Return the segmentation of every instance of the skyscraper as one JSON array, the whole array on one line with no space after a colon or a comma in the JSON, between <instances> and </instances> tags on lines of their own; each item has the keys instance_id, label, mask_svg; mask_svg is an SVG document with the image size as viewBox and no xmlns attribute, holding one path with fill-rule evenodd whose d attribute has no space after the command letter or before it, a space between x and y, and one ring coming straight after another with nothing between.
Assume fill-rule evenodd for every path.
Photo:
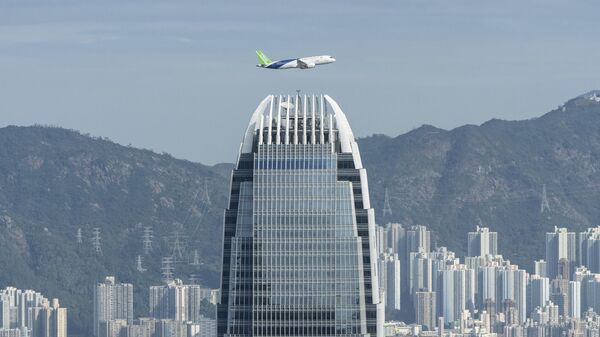
<instances>
[{"instance_id":1,"label":"skyscraper","mask_svg":"<svg viewBox=\"0 0 600 337\"><path fill-rule=\"evenodd\" d=\"M374 212L370 205L367 177L352 131L344 114L336 102L328 95L307 97L269 95L259 105L253 115L244 136L236 166L232 174L229 204L225 212L221 303L218 308L218 336L330 336L342 334L357 336L383 336L382 304L377 277Z\"/></svg>"},{"instance_id":2,"label":"skyscraper","mask_svg":"<svg viewBox=\"0 0 600 337\"><path fill-rule=\"evenodd\" d=\"M118 319L125 320L128 324L132 324L133 320L133 288L132 284L124 283L116 283L115 276L107 276L103 282L97 284L94 289L94 335L99 336L99 328L101 323Z\"/></svg>"},{"instance_id":3,"label":"skyscraper","mask_svg":"<svg viewBox=\"0 0 600 337\"><path fill-rule=\"evenodd\" d=\"M569 276L574 271L576 264L576 238L574 232L568 232L566 228L561 228L555 227L554 232L546 233L546 251L547 275L551 280L557 277L558 273L559 263L561 259L567 259L570 270Z\"/></svg>"},{"instance_id":4,"label":"skyscraper","mask_svg":"<svg viewBox=\"0 0 600 337\"><path fill-rule=\"evenodd\" d=\"M497 255L497 242L498 244L497 236L497 232L490 232L488 227L481 227L477 226L475 232L468 232L468 256L472 257L477 256Z\"/></svg>"}]
</instances>

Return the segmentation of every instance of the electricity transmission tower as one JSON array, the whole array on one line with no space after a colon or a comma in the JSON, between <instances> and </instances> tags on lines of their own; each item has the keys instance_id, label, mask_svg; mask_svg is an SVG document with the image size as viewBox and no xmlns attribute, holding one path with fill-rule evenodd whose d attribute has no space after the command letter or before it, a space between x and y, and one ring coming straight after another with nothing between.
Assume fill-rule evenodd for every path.
<instances>
[{"instance_id":1,"label":"electricity transmission tower","mask_svg":"<svg viewBox=\"0 0 600 337\"><path fill-rule=\"evenodd\" d=\"M199 279L197 274L191 274L189 278L189 283L192 284L198 284L198 281Z\"/></svg>"},{"instance_id":2,"label":"electricity transmission tower","mask_svg":"<svg viewBox=\"0 0 600 337\"><path fill-rule=\"evenodd\" d=\"M78 244L82 244L83 242L83 240L82 229L80 228L77 229L76 239Z\"/></svg>"},{"instance_id":3,"label":"electricity transmission tower","mask_svg":"<svg viewBox=\"0 0 600 337\"><path fill-rule=\"evenodd\" d=\"M100 255L102 255L101 241L101 237L100 230L98 227L95 227L92 232L92 244L96 253Z\"/></svg>"},{"instance_id":4,"label":"electricity transmission tower","mask_svg":"<svg viewBox=\"0 0 600 337\"><path fill-rule=\"evenodd\" d=\"M194 266L198 266L201 265L200 259L199 256L198 251L196 248L194 251L193 261L190 264Z\"/></svg>"},{"instance_id":5,"label":"electricity transmission tower","mask_svg":"<svg viewBox=\"0 0 600 337\"><path fill-rule=\"evenodd\" d=\"M163 279L166 283L168 283L173 280L173 275L174 277L173 270L174 270L173 265L173 261L172 257L163 257L162 260L162 264L161 268Z\"/></svg>"},{"instance_id":6,"label":"electricity transmission tower","mask_svg":"<svg viewBox=\"0 0 600 337\"><path fill-rule=\"evenodd\" d=\"M152 250L153 231L152 227L148 226L144 228L143 235L143 250L145 255L148 255Z\"/></svg>"},{"instance_id":7,"label":"electricity transmission tower","mask_svg":"<svg viewBox=\"0 0 600 337\"><path fill-rule=\"evenodd\" d=\"M204 186L202 198L202 203L209 205L211 204L211 201L208 188L208 179L206 176L204 179Z\"/></svg>"},{"instance_id":8,"label":"electricity transmission tower","mask_svg":"<svg viewBox=\"0 0 600 337\"><path fill-rule=\"evenodd\" d=\"M543 214L545 210L549 212L551 211L548 198L547 197L546 186L547 185L543 184L542 195L540 211L541 214Z\"/></svg>"},{"instance_id":9,"label":"electricity transmission tower","mask_svg":"<svg viewBox=\"0 0 600 337\"><path fill-rule=\"evenodd\" d=\"M393 215L392 214L392 209L391 209L389 193L387 186L385 189L385 196L383 210L383 215L384 217Z\"/></svg>"},{"instance_id":10,"label":"electricity transmission tower","mask_svg":"<svg viewBox=\"0 0 600 337\"><path fill-rule=\"evenodd\" d=\"M179 263L183 262L184 259L183 236L181 232L178 227L180 226L176 226L175 230L173 231L172 240L172 252L171 259L172 257L172 262ZM181 224L176 224L179 225Z\"/></svg>"},{"instance_id":11,"label":"electricity transmission tower","mask_svg":"<svg viewBox=\"0 0 600 337\"><path fill-rule=\"evenodd\" d=\"M143 268L142 261L142 256L140 255L137 256L136 265L137 265L136 268L139 272L144 272L148 269Z\"/></svg>"}]
</instances>

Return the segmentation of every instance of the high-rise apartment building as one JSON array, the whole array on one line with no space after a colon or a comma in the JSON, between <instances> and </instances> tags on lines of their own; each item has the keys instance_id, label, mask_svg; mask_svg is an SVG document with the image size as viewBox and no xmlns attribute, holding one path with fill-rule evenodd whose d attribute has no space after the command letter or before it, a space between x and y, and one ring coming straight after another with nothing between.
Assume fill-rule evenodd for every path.
<instances>
[{"instance_id":1,"label":"high-rise apartment building","mask_svg":"<svg viewBox=\"0 0 600 337\"><path fill-rule=\"evenodd\" d=\"M39 321L33 327L31 333L31 337L67 337L67 309L60 307L58 299L53 299L51 303L44 302L37 318Z\"/></svg>"},{"instance_id":2,"label":"high-rise apartment building","mask_svg":"<svg viewBox=\"0 0 600 337\"><path fill-rule=\"evenodd\" d=\"M569 311L568 313L569 317L576 318L581 318L581 282L577 281L569 281L568 292L568 297L569 303L568 307Z\"/></svg>"},{"instance_id":3,"label":"high-rise apartment building","mask_svg":"<svg viewBox=\"0 0 600 337\"><path fill-rule=\"evenodd\" d=\"M415 314L416 323L422 326L426 330L433 331L436 327L436 312L437 314L436 305L436 292L428 291L417 291L414 296Z\"/></svg>"},{"instance_id":4,"label":"high-rise apartment building","mask_svg":"<svg viewBox=\"0 0 600 337\"><path fill-rule=\"evenodd\" d=\"M397 254L384 256L382 260L382 268L378 270L380 273L384 273L384 283L379 285L385 289L385 301L386 311L394 313L401 311L401 295L400 262Z\"/></svg>"},{"instance_id":5,"label":"high-rise apartment building","mask_svg":"<svg viewBox=\"0 0 600 337\"><path fill-rule=\"evenodd\" d=\"M452 265L446 269L439 271L441 278L441 287L439 288L442 298L441 303L442 307L440 311L446 323L453 322L460 319L462 312L466 310L474 311L475 290L474 286L475 280L474 271L468 268L464 265Z\"/></svg>"},{"instance_id":6,"label":"high-rise apartment building","mask_svg":"<svg viewBox=\"0 0 600 337\"><path fill-rule=\"evenodd\" d=\"M41 294L32 290L23 290L12 287L8 287L0 290L0 331L4 334L34 337L66 337L67 329L66 321L67 319L67 308L60 307L58 299L54 299L50 302Z\"/></svg>"},{"instance_id":7,"label":"high-rise apartment building","mask_svg":"<svg viewBox=\"0 0 600 337\"><path fill-rule=\"evenodd\" d=\"M590 308L598 314L600 311L600 274L591 274L593 275L585 279L582 283L582 289L585 289L585 295L582 302L583 306L582 307L583 311L587 311Z\"/></svg>"},{"instance_id":8,"label":"high-rise apartment building","mask_svg":"<svg viewBox=\"0 0 600 337\"><path fill-rule=\"evenodd\" d=\"M412 296L417 291L433 291L433 284L434 274L438 273L434 268L434 260L431 253L420 252L418 253L411 253L408 271L409 275L409 292Z\"/></svg>"},{"instance_id":9,"label":"high-rise apartment building","mask_svg":"<svg viewBox=\"0 0 600 337\"><path fill-rule=\"evenodd\" d=\"M10 299L7 295L1 294L0 295L0 329L8 329L15 328L11 326L10 314L11 310Z\"/></svg>"},{"instance_id":10,"label":"high-rise apartment building","mask_svg":"<svg viewBox=\"0 0 600 337\"><path fill-rule=\"evenodd\" d=\"M213 304L217 302L213 299L217 292L213 289L203 287L197 284L185 284L179 279L175 279L164 285L158 286L151 286L149 291L150 317L160 320L169 320L196 323L205 322L208 318L214 322L213 313L207 312L207 310L214 310ZM206 314L211 317L205 317Z\"/></svg>"},{"instance_id":11,"label":"high-rise apartment building","mask_svg":"<svg viewBox=\"0 0 600 337\"><path fill-rule=\"evenodd\" d=\"M490 232L489 228L485 227L481 227L477 226L475 232L468 232L468 243L467 247L468 253L467 255L471 257L479 256L484 257L488 255L498 255L498 250L497 246L498 242L498 236L497 232Z\"/></svg>"},{"instance_id":12,"label":"high-rise apartment building","mask_svg":"<svg viewBox=\"0 0 600 337\"><path fill-rule=\"evenodd\" d=\"M534 263L534 274L538 275L542 277L547 277L547 262L544 260L535 260Z\"/></svg>"},{"instance_id":13,"label":"high-rise apartment building","mask_svg":"<svg viewBox=\"0 0 600 337\"><path fill-rule=\"evenodd\" d=\"M279 96L269 95L261 102L252 116L241 145L238 159L232 175L229 205L225 212L221 302L218 308L218 336L324 336L345 335L374 337L383 335L383 301L379 295L374 213L370 203L367 177L353 133L344 114L336 102L330 96Z\"/></svg>"},{"instance_id":14,"label":"high-rise apartment building","mask_svg":"<svg viewBox=\"0 0 600 337\"><path fill-rule=\"evenodd\" d=\"M528 299L527 306L528 315L532 313L537 307L542 308L546 304L550 297L550 285L548 277L542 277L538 275L531 275L528 281L527 295Z\"/></svg>"},{"instance_id":15,"label":"high-rise apartment building","mask_svg":"<svg viewBox=\"0 0 600 337\"><path fill-rule=\"evenodd\" d=\"M525 322L527 314L527 309L526 305L527 301L527 282L526 271L518 268L516 265L509 265L498 270L499 284L501 287L500 293L503 301L510 300L512 303L516 312L518 322Z\"/></svg>"},{"instance_id":16,"label":"high-rise apartment building","mask_svg":"<svg viewBox=\"0 0 600 337\"><path fill-rule=\"evenodd\" d=\"M600 273L600 226L593 228L589 228L584 232L579 233L579 265L584 266L593 273Z\"/></svg>"},{"instance_id":17,"label":"high-rise apartment building","mask_svg":"<svg viewBox=\"0 0 600 337\"><path fill-rule=\"evenodd\" d=\"M189 302L188 298L189 289L188 285L184 285L182 281L178 279L175 279L167 284L159 286L151 286L149 293L150 317L158 319L169 319L179 321L186 321L189 319L188 310Z\"/></svg>"},{"instance_id":18,"label":"high-rise apartment building","mask_svg":"<svg viewBox=\"0 0 600 337\"><path fill-rule=\"evenodd\" d=\"M102 322L109 322L113 320L125 320L128 324L132 324L133 320L133 288L132 284L124 283L117 283L114 276L107 276L103 282L96 284L94 291L94 335L99 337L99 327Z\"/></svg>"},{"instance_id":19,"label":"high-rise apartment building","mask_svg":"<svg viewBox=\"0 0 600 337\"><path fill-rule=\"evenodd\" d=\"M564 316L568 315L569 311L569 303L570 305L569 296L569 280L561 278L550 280L550 300L558 306L560 315Z\"/></svg>"},{"instance_id":20,"label":"high-rise apartment building","mask_svg":"<svg viewBox=\"0 0 600 337\"><path fill-rule=\"evenodd\" d=\"M546 251L547 275L551 280L556 278L559 273L559 263L563 258L568 262L569 268L569 275L571 275L575 269L576 265L576 238L574 232L568 232L566 228L561 228L555 227L554 232L546 233Z\"/></svg>"}]
</instances>

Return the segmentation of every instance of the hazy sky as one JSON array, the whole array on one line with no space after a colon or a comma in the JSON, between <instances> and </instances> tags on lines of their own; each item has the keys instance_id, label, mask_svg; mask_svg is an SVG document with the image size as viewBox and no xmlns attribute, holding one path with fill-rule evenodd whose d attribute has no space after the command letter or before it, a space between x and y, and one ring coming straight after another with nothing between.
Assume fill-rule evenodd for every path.
<instances>
[{"instance_id":1,"label":"hazy sky","mask_svg":"<svg viewBox=\"0 0 600 337\"><path fill-rule=\"evenodd\" d=\"M258 102L268 94L289 94L300 88L305 93L330 93L344 109L357 136L383 133L394 136L426 123L448 129L464 124L479 124L491 118L520 119L535 117L588 90L600 89L600 1L399 1L198 1L14 1L0 0L0 127L10 125L52 124L111 139L122 144L168 152L177 157L210 164L234 161L246 125ZM334 55L338 62L310 70L268 70L256 68L255 49L262 48L271 59L326 54Z\"/></svg>"}]
</instances>

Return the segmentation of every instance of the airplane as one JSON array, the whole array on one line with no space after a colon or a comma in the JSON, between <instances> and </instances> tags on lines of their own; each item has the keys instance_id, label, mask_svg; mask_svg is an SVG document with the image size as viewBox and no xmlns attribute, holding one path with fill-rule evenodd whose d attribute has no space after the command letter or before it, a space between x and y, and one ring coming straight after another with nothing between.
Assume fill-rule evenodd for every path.
<instances>
[{"instance_id":1,"label":"airplane","mask_svg":"<svg viewBox=\"0 0 600 337\"><path fill-rule=\"evenodd\" d=\"M313 68L317 65L333 63L337 60L331 56L327 55L313 56L291 59L286 59L282 60L272 61L260 50L257 50L256 52L259 62L258 67L270 69L288 69L292 68L307 69Z\"/></svg>"}]
</instances>

